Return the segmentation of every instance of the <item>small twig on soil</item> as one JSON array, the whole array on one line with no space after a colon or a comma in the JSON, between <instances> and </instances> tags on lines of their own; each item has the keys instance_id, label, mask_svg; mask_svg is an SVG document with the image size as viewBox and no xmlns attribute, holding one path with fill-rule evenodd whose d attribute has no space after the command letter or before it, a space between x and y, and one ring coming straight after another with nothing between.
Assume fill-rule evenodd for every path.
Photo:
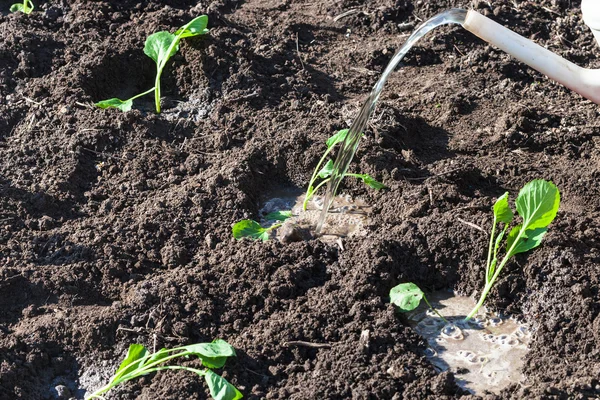
<instances>
[{"instance_id":1,"label":"small twig on soil","mask_svg":"<svg viewBox=\"0 0 600 400\"><path fill-rule=\"evenodd\" d=\"M297 346L320 349L321 348L327 349L331 348L331 345L326 343L314 343L302 341L289 341L284 343L284 346L288 347L293 346Z\"/></svg>"},{"instance_id":2,"label":"small twig on soil","mask_svg":"<svg viewBox=\"0 0 600 400\"><path fill-rule=\"evenodd\" d=\"M138 333L138 334L141 333L141 328L135 329L127 328L119 326L116 330L119 331L124 331Z\"/></svg>"},{"instance_id":3,"label":"small twig on soil","mask_svg":"<svg viewBox=\"0 0 600 400\"><path fill-rule=\"evenodd\" d=\"M30 98L23 96L23 98L27 101L25 102L29 102L35 104L39 106L43 106L43 103L39 102L36 101Z\"/></svg>"},{"instance_id":4,"label":"small twig on soil","mask_svg":"<svg viewBox=\"0 0 600 400\"><path fill-rule=\"evenodd\" d=\"M465 57L465 55L454 43L453 47L458 51L461 56ZM476 73L470 61L469 60L468 66L469 64L469 67L473 73Z\"/></svg>"},{"instance_id":5,"label":"small twig on soil","mask_svg":"<svg viewBox=\"0 0 600 400\"><path fill-rule=\"evenodd\" d=\"M479 226L475 224L464 220L460 218L457 218L458 221L471 227L480 231L485 232L485 230Z\"/></svg>"},{"instance_id":6,"label":"small twig on soil","mask_svg":"<svg viewBox=\"0 0 600 400\"><path fill-rule=\"evenodd\" d=\"M296 48L298 57L301 63L303 71L305 69L304 65L300 52L299 47L298 32L296 32Z\"/></svg>"},{"instance_id":7,"label":"small twig on soil","mask_svg":"<svg viewBox=\"0 0 600 400\"><path fill-rule=\"evenodd\" d=\"M544 6L540 7L550 13L560 16L560 13L557 12L547 7Z\"/></svg>"},{"instance_id":8,"label":"small twig on soil","mask_svg":"<svg viewBox=\"0 0 600 400\"><path fill-rule=\"evenodd\" d=\"M89 103L75 102L76 105L81 107L91 109L95 108L93 104L94 103Z\"/></svg>"},{"instance_id":9,"label":"small twig on soil","mask_svg":"<svg viewBox=\"0 0 600 400\"><path fill-rule=\"evenodd\" d=\"M347 16L349 16L360 12L360 10L358 9L351 9L349 10L344 12L338 15L333 18L333 22L336 22L341 19Z\"/></svg>"}]
</instances>

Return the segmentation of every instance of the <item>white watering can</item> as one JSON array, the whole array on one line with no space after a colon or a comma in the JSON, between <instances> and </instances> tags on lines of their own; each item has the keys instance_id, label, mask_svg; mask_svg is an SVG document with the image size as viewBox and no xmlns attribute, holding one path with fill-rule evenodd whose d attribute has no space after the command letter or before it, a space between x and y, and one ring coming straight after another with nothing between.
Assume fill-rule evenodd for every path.
<instances>
[{"instance_id":1,"label":"white watering can","mask_svg":"<svg viewBox=\"0 0 600 400\"><path fill-rule=\"evenodd\" d=\"M484 16L470 9L467 14L462 26L474 34L504 51L554 80L575 91L595 103L600 104L600 69L587 69L570 62ZM582 10L584 21L590 28L600 45L600 0L582 0Z\"/></svg>"}]
</instances>

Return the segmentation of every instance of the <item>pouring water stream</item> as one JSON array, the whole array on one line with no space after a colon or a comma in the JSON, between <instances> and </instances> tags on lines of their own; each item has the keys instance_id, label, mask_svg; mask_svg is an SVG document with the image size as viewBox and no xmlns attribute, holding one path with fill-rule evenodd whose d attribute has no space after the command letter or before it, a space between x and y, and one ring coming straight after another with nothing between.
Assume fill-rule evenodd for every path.
<instances>
[{"instance_id":1,"label":"pouring water stream","mask_svg":"<svg viewBox=\"0 0 600 400\"><path fill-rule=\"evenodd\" d=\"M324 203L316 228L317 235L321 231L341 180L345 174L358 146L360 138L374 109L385 83L390 75L405 55L418 40L434 28L446 24L460 24L467 30L504 51L550 78L560 83L596 103L600 105L600 69L586 69L575 64L523 37L473 10L451 9L433 17L419 27L396 53L375 85L352 125L334 163L334 169L328 185ZM600 44L600 0L582 0L582 15Z\"/></svg>"},{"instance_id":2,"label":"pouring water stream","mask_svg":"<svg viewBox=\"0 0 600 400\"><path fill-rule=\"evenodd\" d=\"M316 231L319 234L325 222L328 211L332 204L339 185L349 166L353 158L359 143L361 136L365 129L368 121L374 110L382 90L389 76L394 70L409 50L413 47L415 43L431 30L439 26L447 24L463 24L467 15L467 11L463 9L450 9L435 16L423 23L408 39L402 47L398 50L373 88L369 96L362 107L357 117L352 124L346 137L342 144L335 162L331 179L328 183L325 199L321 213L317 224Z\"/></svg>"}]
</instances>

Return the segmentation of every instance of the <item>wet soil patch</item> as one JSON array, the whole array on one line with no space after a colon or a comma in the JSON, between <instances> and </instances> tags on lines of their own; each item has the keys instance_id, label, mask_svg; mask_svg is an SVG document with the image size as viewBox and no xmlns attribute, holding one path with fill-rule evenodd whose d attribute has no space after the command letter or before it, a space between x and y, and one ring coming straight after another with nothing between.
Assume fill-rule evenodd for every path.
<instances>
[{"instance_id":1,"label":"wet soil patch","mask_svg":"<svg viewBox=\"0 0 600 400\"><path fill-rule=\"evenodd\" d=\"M600 121L597 107L457 27L442 27L424 38L390 79L352 165L352 172L370 174L390 189L376 192L353 180L344 180L342 190L372 207L362 236L342 238L342 247L312 239L289 243L234 241L230 226L244 217L257 219L266 194L281 187L304 188L331 134L348 126L382 69L416 24L450 7L473 7L583 67L599 67L600 50L579 16L580 1L496 2L441 1L231 1L35 1L37 8L30 16L7 13L11 1L0 2L0 399L79 398L108 379L132 342L158 348L225 338L239 353L221 372L250 399L394 399L467 398L451 371L439 373L425 355L426 343L388 302L389 289L410 280L427 290L454 289L465 295L478 294L482 287L487 235L460 220L488 229L493 199L508 190L514 196L523 184L534 178L550 179L562 190L562 209L540 248L518 257L506 267L487 304L498 311L515 315L535 329L523 371L530 386L514 383L489 399L600 397L600 183ZM130 113L92 108L90 103L107 97L128 96L153 86L153 64L142 52L145 37L159 29L173 30L203 12L209 15L210 35L183 41L163 80L163 113L155 116L151 97L139 101ZM110 392L109 399L176 399L209 397L204 383L192 374L173 372L149 376ZM316 348L296 345L298 341L324 345Z\"/></svg>"}]
</instances>

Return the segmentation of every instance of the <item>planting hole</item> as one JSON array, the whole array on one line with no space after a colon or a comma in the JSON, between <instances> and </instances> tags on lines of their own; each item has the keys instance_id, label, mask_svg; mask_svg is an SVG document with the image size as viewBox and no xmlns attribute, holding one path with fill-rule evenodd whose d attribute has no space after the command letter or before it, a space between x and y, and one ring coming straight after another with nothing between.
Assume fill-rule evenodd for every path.
<instances>
[{"instance_id":1,"label":"planting hole","mask_svg":"<svg viewBox=\"0 0 600 400\"><path fill-rule=\"evenodd\" d=\"M308 204L307 210L303 211L304 194L294 190L282 190L273 193L260 209L261 225L268 226L268 222L274 221L264 221L264 216L276 211L291 210L293 216L285 221L281 227L276 230L276 237L283 242L291 242L309 239L314 236L314 229L317 223L324 201L324 196L313 196ZM328 243L334 243L341 237L361 236L366 234L363 228L368 219L368 215L371 209L365 202L359 199L353 199L347 195L340 195L335 198L333 205L329 212L328 219L321 232L319 239Z\"/></svg>"},{"instance_id":2,"label":"planting hole","mask_svg":"<svg viewBox=\"0 0 600 400\"><path fill-rule=\"evenodd\" d=\"M482 394L486 391L498 393L510 384L525 381L525 376L521 373L531 336L531 329L513 318L503 318L497 314L488 312L482 308L476 317L468 321L464 321L464 317L473 309L474 302L470 297L450 296L448 292L437 292L428 297L432 305L450 321L448 325L436 315L425 311L426 305L422 305L409 314L409 320L417 332L426 339L429 346L424 354L439 371L453 370L458 386L475 394Z\"/></svg>"}]
</instances>

